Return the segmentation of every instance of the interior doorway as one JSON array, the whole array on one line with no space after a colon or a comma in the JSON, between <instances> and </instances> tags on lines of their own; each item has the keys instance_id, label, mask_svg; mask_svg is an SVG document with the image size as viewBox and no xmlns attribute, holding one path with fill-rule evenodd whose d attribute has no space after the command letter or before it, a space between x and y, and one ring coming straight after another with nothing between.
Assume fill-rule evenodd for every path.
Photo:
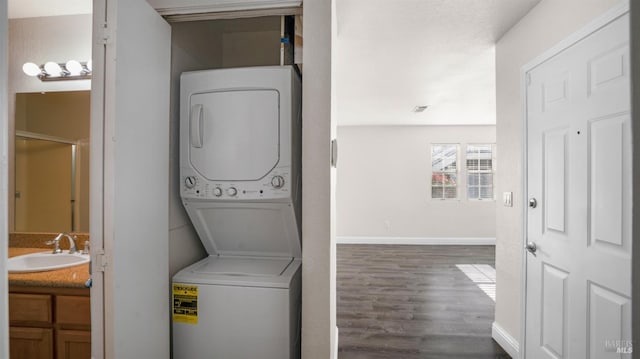
<instances>
[{"instance_id":1,"label":"interior doorway","mask_svg":"<svg viewBox=\"0 0 640 359\"><path fill-rule=\"evenodd\" d=\"M7 27L3 33L6 37L7 71L2 77L7 80L5 97L7 121L7 165L6 206L7 222L2 234L8 239L2 262L10 272L2 274L8 310L6 344L6 357L65 357L71 352L82 357L90 358L91 344L90 290L86 287L89 277L88 254L83 254L83 248L89 249L89 137L91 50L91 2L84 2L82 9L74 8L73 15L54 13L60 10L50 4L24 9L24 2L11 2L8 14L2 10L2 21ZM10 260L6 257L21 258L70 259L62 268L49 262L23 268L18 260ZM61 253L52 254L57 246Z\"/></svg>"}]
</instances>

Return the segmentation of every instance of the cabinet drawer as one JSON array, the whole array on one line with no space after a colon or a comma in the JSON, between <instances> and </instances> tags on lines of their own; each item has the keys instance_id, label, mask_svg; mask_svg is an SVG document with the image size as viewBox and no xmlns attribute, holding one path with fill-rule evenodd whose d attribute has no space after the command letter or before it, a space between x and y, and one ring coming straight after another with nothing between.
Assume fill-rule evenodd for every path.
<instances>
[{"instance_id":1,"label":"cabinet drawer","mask_svg":"<svg viewBox=\"0 0 640 359\"><path fill-rule=\"evenodd\" d=\"M50 295L34 294L25 294L9 293L9 317L11 322L27 322L52 323L52 299Z\"/></svg>"},{"instance_id":2,"label":"cabinet drawer","mask_svg":"<svg viewBox=\"0 0 640 359\"><path fill-rule=\"evenodd\" d=\"M60 296L56 296L56 303L55 307L56 319L56 324L85 325L89 326L91 324L90 311L90 298L81 296Z\"/></svg>"}]
</instances>

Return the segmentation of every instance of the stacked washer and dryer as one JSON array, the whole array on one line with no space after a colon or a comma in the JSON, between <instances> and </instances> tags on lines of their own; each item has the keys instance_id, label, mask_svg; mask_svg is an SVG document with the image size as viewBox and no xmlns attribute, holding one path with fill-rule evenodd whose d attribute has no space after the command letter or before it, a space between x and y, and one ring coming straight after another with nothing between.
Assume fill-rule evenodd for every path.
<instances>
[{"instance_id":1,"label":"stacked washer and dryer","mask_svg":"<svg viewBox=\"0 0 640 359\"><path fill-rule=\"evenodd\" d=\"M224 359L277 359L300 358L301 236L301 85L299 76L291 66L273 66L184 72L181 77L180 165L181 193L183 204L208 254L206 258L191 265L177 273L173 279L173 357L177 359L219 358Z\"/></svg>"}]
</instances>

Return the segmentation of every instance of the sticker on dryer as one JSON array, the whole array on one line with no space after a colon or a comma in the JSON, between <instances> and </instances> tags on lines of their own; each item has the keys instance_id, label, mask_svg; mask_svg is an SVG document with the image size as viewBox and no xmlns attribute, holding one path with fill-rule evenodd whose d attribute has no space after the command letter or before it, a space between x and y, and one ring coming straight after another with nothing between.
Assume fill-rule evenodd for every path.
<instances>
[{"instance_id":1,"label":"sticker on dryer","mask_svg":"<svg viewBox=\"0 0 640 359\"><path fill-rule=\"evenodd\" d=\"M177 323L198 324L198 286L193 285L174 283L173 286L173 321Z\"/></svg>"}]
</instances>

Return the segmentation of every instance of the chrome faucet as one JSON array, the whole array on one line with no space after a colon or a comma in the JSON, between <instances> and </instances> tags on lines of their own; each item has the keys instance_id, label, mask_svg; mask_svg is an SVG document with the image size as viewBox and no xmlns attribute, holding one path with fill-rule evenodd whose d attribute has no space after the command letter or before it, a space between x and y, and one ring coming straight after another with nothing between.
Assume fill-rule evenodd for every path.
<instances>
[{"instance_id":1,"label":"chrome faucet","mask_svg":"<svg viewBox=\"0 0 640 359\"><path fill-rule=\"evenodd\" d=\"M63 232L59 234L53 239L45 243L48 245L54 245L53 254L57 254L62 253L62 251L59 246L60 240L62 237L66 237L69 241L69 254L73 254L77 252L76 248L76 244L75 241L76 237L64 232Z\"/></svg>"},{"instance_id":2,"label":"chrome faucet","mask_svg":"<svg viewBox=\"0 0 640 359\"><path fill-rule=\"evenodd\" d=\"M88 240L84 242L83 250L82 250L81 254L85 255L89 255L90 253L90 243Z\"/></svg>"}]
</instances>

